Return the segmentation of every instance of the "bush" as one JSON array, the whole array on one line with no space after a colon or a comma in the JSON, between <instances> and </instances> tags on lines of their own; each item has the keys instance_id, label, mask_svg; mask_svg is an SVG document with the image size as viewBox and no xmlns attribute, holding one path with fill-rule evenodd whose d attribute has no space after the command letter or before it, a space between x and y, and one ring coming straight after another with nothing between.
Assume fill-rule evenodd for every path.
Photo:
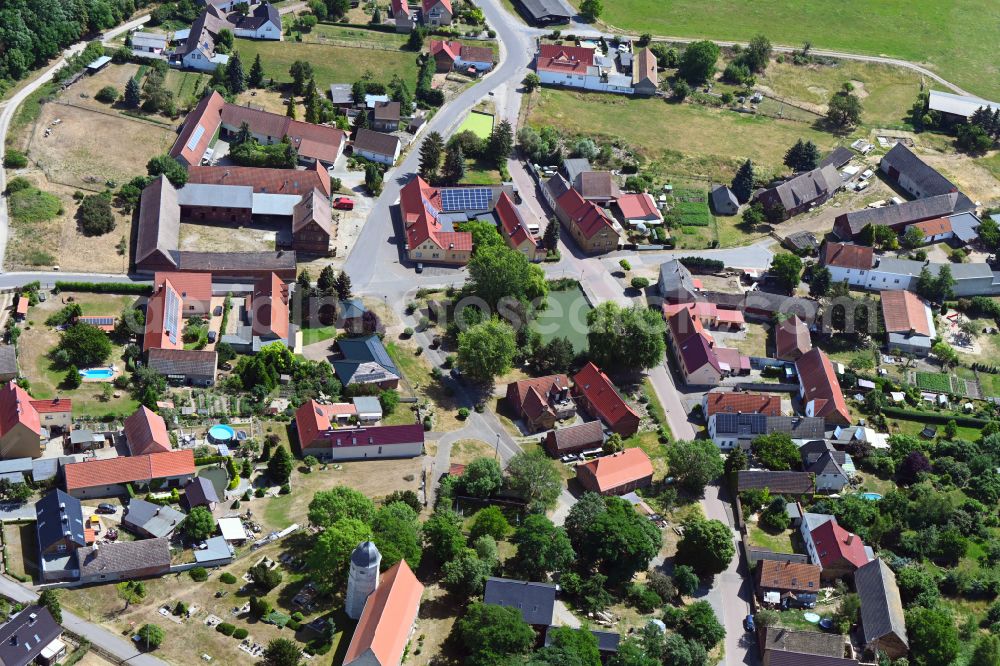
<instances>
[{"instance_id":1,"label":"bush","mask_svg":"<svg viewBox=\"0 0 1000 666\"><path fill-rule=\"evenodd\" d=\"M231 636L234 634L236 627L229 623L221 623L216 626L216 630L226 636Z\"/></svg>"},{"instance_id":2,"label":"bush","mask_svg":"<svg viewBox=\"0 0 1000 666\"><path fill-rule=\"evenodd\" d=\"M227 584L234 584L237 582L237 578L233 574L229 572L225 572L220 575L220 582Z\"/></svg>"},{"instance_id":3,"label":"bush","mask_svg":"<svg viewBox=\"0 0 1000 666\"><path fill-rule=\"evenodd\" d=\"M208 578L208 573L206 568L202 567L195 567L189 572L192 579L196 582L205 582Z\"/></svg>"},{"instance_id":4,"label":"bush","mask_svg":"<svg viewBox=\"0 0 1000 666\"><path fill-rule=\"evenodd\" d=\"M650 285L650 279L643 277L636 277L631 279L630 283L633 288L638 289L644 289Z\"/></svg>"},{"instance_id":5,"label":"bush","mask_svg":"<svg viewBox=\"0 0 1000 666\"><path fill-rule=\"evenodd\" d=\"M265 496L266 492L264 488L262 487L258 487L254 492L254 496L258 498L262 498Z\"/></svg>"},{"instance_id":6,"label":"bush","mask_svg":"<svg viewBox=\"0 0 1000 666\"><path fill-rule=\"evenodd\" d=\"M99 195L88 195L82 201L77 212L82 230L85 235L92 236L102 235L109 232L115 228L115 222L110 202L106 197Z\"/></svg>"},{"instance_id":7,"label":"bush","mask_svg":"<svg viewBox=\"0 0 1000 666\"><path fill-rule=\"evenodd\" d=\"M715 273L721 271L725 268L725 263L722 261L698 257L682 257L677 260L692 272L709 273Z\"/></svg>"},{"instance_id":8,"label":"bush","mask_svg":"<svg viewBox=\"0 0 1000 666\"><path fill-rule=\"evenodd\" d=\"M461 420L466 420L470 414L470 409L463 407L458 410L458 418Z\"/></svg>"},{"instance_id":9,"label":"bush","mask_svg":"<svg viewBox=\"0 0 1000 666\"><path fill-rule=\"evenodd\" d=\"M25 168L28 164L28 160L26 155L20 151L8 149L5 154L3 163L4 167L14 169Z\"/></svg>"},{"instance_id":10,"label":"bush","mask_svg":"<svg viewBox=\"0 0 1000 666\"><path fill-rule=\"evenodd\" d=\"M97 101L110 104L115 102L120 94L114 86L109 85L102 88L96 93L95 98Z\"/></svg>"},{"instance_id":11,"label":"bush","mask_svg":"<svg viewBox=\"0 0 1000 666\"><path fill-rule=\"evenodd\" d=\"M247 638L249 632L245 627L240 627L236 628L232 635L232 637L238 640L242 640Z\"/></svg>"},{"instance_id":12,"label":"bush","mask_svg":"<svg viewBox=\"0 0 1000 666\"><path fill-rule=\"evenodd\" d=\"M23 177L16 177L8 181L6 192L9 195L24 190L31 189L33 186L30 181Z\"/></svg>"},{"instance_id":13,"label":"bush","mask_svg":"<svg viewBox=\"0 0 1000 666\"><path fill-rule=\"evenodd\" d=\"M291 491L290 484L286 483L281 486L279 490L279 494L285 495L290 494Z\"/></svg>"},{"instance_id":14,"label":"bush","mask_svg":"<svg viewBox=\"0 0 1000 666\"><path fill-rule=\"evenodd\" d=\"M124 283L98 283L90 282L56 281L52 290L56 295L62 291L115 294L148 296L152 294L152 285L148 284Z\"/></svg>"}]
</instances>

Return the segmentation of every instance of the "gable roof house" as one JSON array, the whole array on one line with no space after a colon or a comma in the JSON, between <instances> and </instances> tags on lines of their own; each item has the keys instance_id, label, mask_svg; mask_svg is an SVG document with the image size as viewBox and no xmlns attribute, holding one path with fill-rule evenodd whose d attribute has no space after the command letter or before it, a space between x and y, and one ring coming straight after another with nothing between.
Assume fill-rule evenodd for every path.
<instances>
[{"instance_id":1,"label":"gable roof house","mask_svg":"<svg viewBox=\"0 0 1000 666\"><path fill-rule=\"evenodd\" d=\"M870 559L861 538L843 528L834 520L829 520L811 530L811 540L807 545L808 553L812 562L822 568L821 577L826 581L851 576L860 567L866 564Z\"/></svg>"},{"instance_id":2,"label":"gable roof house","mask_svg":"<svg viewBox=\"0 0 1000 666\"><path fill-rule=\"evenodd\" d=\"M405 33L412 31L415 20L411 13L407 0L391 0L390 7L390 13L395 26L396 32Z\"/></svg>"},{"instance_id":3,"label":"gable roof house","mask_svg":"<svg viewBox=\"0 0 1000 666\"><path fill-rule=\"evenodd\" d=\"M176 190L165 176L159 176L143 189L140 201L138 220L139 227L134 258L137 269L149 272L164 270L177 270L178 263L175 253L179 245L180 215L180 208Z\"/></svg>"},{"instance_id":4,"label":"gable roof house","mask_svg":"<svg viewBox=\"0 0 1000 666\"><path fill-rule=\"evenodd\" d=\"M775 327L776 358L788 361L796 361L812 348L810 333L807 325L796 314L780 323Z\"/></svg>"},{"instance_id":5,"label":"gable roof house","mask_svg":"<svg viewBox=\"0 0 1000 666\"><path fill-rule=\"evenodd\" d=\"M640 193L622 194L615 201L614 205L622 220L632 226L641 223L648 225L659 225L663 223L663 216L653 197L648 193L642 192Z\"/></svg>"},{"instance_id":6,"label":"gable roof house","mask_svg":"<svg viewBox=\"0 0 1000 666\"><path fill-rule=\"evenodd\" d=\"M278 341L292 348L294 343L289 317L289 286L274 272L268 276L259 278L255 283L250 304L251 327L255 348L262 344Z\"/></svg>"},{"instance_id":7,"label":"gable roof house","mask_svg":"<svg viewBox=\"0 0 1000 666\"><path fill-rule=\"evenodd\" d=\"M126 484L138 487L146 487L153 479L162 480L161 488L183 487L195 474L194 455L191 448L143 455L101 459L93 459L67 464L63 467L63 481L67 493L79 499L87 499L127 495Z\"/></svg>"},{"instance_id":8,"label":"gable roof house","mask_svg":"<svg viewBox=\"0 0 1000 666\"><path fill-rule=\"evenodd\" d=\"M671 259L660 265L658 285L659 293L668 303L688 303L700 300L699 292L701 287L700 282L694 279L689 269L677 259Z\"/></svg>"},{"instance_id":9,"label":"gable roof house","mask_svg":"<svg viewBox=\"0 0 1000 666\"><path fill-rule=\"evenodd\" d=\"M641 448L633 447L610 455L602 456L588 462L576 465L576 475L579 482L585 489L604 495L621 495L651 485L653 470L650 458Z\"/></svg>"},{"instance_id":10,"label":"gable roof house","mask_svg":"<svg viewBox=\"0 0 1000 666\"><path fill-rule=\"evenodd\" d=\"M426 26L436 27L450 25L454 14L450 0L422 0L421 23Z\"/></svg>"},{"instance_id":11,"label":"gable roof house","mask_svg":"<svg viewBox=\"0 0 1000 666\"><path fill-rule=\"evenodd\" d=\"M42 455L43 435L47 437L48 433L42 429L40 416L28 393L13 381L10 381L0 387L0 459L38 458Z\"/></svg>"},{"instance_id":12,"label":"gable roof house","mask_svg":"<svg viewBox=\"0 0 1000 666\"><path fill-rule=\"evenodd\" d=\"M113 543L97 544L80 548L77 553L80 570L79 580L82 584L145 578L164 575L170 570L171 557L168 538L154 538L134 541L121 541Z\"/></svg>"},{"instance_id":13,"label":"gable roof house","mask_svg":"<svg viewBox=\"0 0 1000 666\"><path fill-rule=\"evenodd\" d=\"M578 87L583 87L589 70L595 63L595 49L586 47L566 46L555 44L541 44L536 55L535 69L542 83Z\"/></svg>"},{"instance_id":14,"label":"gable roof house","mask_svg":"<svg viewBox=\"0 0 1000 666\"><path fill-rule=\"evenodd\" d=\"M404 559L381 574L376 589L368 596L343 661L344 666L396 666L401 663L417 620L420 602L424 587L417 579Z\"/></svg>"},{"instance_id":15,"label":"gable roof house","mask_svg":"<svg viewBox=\"0 0 1000 666\"><path fill-rule=\"evenodd\" d=\"M911 291L880 291L880 299L886 333L886 348L892 353L912 353L918 356L925 356L929 353L936 334L933 313L929 305Z\"/></svg>"},{"instance_id":16,"label":"gable roof house","mask_svg":"<svg viewBox=\"0 0 1000 666\"><path fill-rule=\"evenodd\" d=\"M51 666L58 663L65 658L67 651L66 643L61 638L64 629L56 622L47 607L36 604L32 604L12 615L0 628L0 663L4 666L27 666L31 664L41 664L45 666Z\"/></svg>"},{"instance_id":17,"label":"gable roof house","mask_svg":"<svg viewBox=\"0 0 1000 666\"><path fill-rule=\"evenodd\" d=\"M250 10L246 16L236 13L232 13L227 17L232 26L233 34L237 37L264 40L282 40L282 23L278 8L267 2L263 2Z\"/></svg>"},{"instance_id":18,"label":"gable roof house","mask_svg":"<svg viewBox=\"0 0 1000 666\"><path fill-rule=\"evenodd\" d=\"M745 326L745 319L741 310L719 307L717 304L705 301L696 301L698 302L670 304L664 303L661 307L664 317L668 320L682 310L688 310L691 316L701 323L703 327L715 330L730 331L742 330Z\"/></svg>"},{"instance_id":19,"label":"gable roof house","mask_svg":"<svg viewBox=\"0 0 1000 666\"><path fill-rule=\"evenodd\" d=\"M828 241L823 245L820 257L820 263L829 270L832 282L840 283L845 281L849 286L864 287L870 278L870 272L874 265L874 252L872 248L864 245L852 245Z\"/></svg>"},{"instance_id":20,"label":"gable roof house","mask_svg":"<svg viewBox=\"0 0 1000 666\"><path fill-rule=\"evenodd\" d=\"M494 57L492 49L484 47L467 46L458 41L433 40L429 41L429 51L436 64L437 72L448 72L454 69L461 70L473 69L477 72L489 71L494 66Z\"/></svg>"},{"instance_id":21,"label":"gable roof house","mask_svg":"<svg viewBox=\"0 0 1000 666\"><path fill-rule=\"evenodd\" d=\"M855 471L854 463L850 455L843 451L836 450L832 444L825 440L819 439L807 443L799 448L799 452L802 459L803 469L814 476L817 493L839 493L847 486Z\"/></svg>"},{"instance_id":22,"label":"gable roof house","mask_svg":"<svg viewBox=\"0 0 1000 666\"><path fill-rule=\"evenodd\" d=\"M228 64L229 55L216 52L216 39L223 28L231 28L223 11L210 5L200 13L191 26L187 39L174 53L175 58L180 58L181 63L184 68L207 72L214 72L218 66Z\"/></svg>"},{"instance_id":23,"label":"gable roof house","mask_svg":"<svg viewBox=\"0 0 1000 666\"><path fill-rule=\"evenodd\" d=\"M137 411L124 420L123 433L132 456L136 456L171 451L171 444L165 421L161 416L142 405Z\"/></svg>"},{"instance_id":24,"label":"gable roof house","mask_svg":"<svg viewBox=\"0 0 1000 666\"><path fill-rule=\"evenodd\" d=\"M864 647L873 652L883 652L893 659L905 656L909 650L904 613L899 590L896 581L896 576L880 557L858 568L854 574L854 581L861 607L860 612L860 633Z\"/></svg>"},{"instance_id":25,"label":"gable roof house","mask_svg":"<svg viewBox=\"0 0 1000 666\"><path fill-rule=\"evenodd\" d=\"M786 220L825 202L842 186L842 179L834 167L828 165L798 175L776 186L765 190L758 195L758 199L773 219Z\"/></svg>"},{"instance_id":26,"label":"gable roof house","mask_svg":"<svg viewBox=\"0 0 1000 666\"><path fill-rule=\"evenodd\" d=\"M143 351L147 352L152 349L183 349L183 299L169 278L165 278L162 283L154 286L155 292L147 300L145 327L143 339Z\"/></svg>"},{"instance_id":27,"label":"gable roof house","mask_svg":"<svg viewBox=\"0 0 1000 666\"><path fill-rule=\"evenodd\" d=\"M18 373L18 369L16 348L12 345L0 345L0 382L6 382L17 378Z\"/></svg>"},{"instance_id":28,"label":"gable roof house","mask_svg":"<svg viewBox=\"0 0 1000 666\"><path fill-rule=\"evenodd\" d=\"M879 169L915 199L920 199L947 194L957 194L955 212L961 212L975 209L975 204L949 180L918 157L903 143L898 143L881 158Z\"/></svg>"},{"instance_id":29,"label":"gable roof house","mask_svg":"<svg viewBox=\"0 0 1000 666\"><path fill-rule=\"evenodd\" d=\"M716 346L714 339L705 329L701 318L695 316L691 308L681 307L668 317L667 324L669 346L681 370L686 384L716 386L724 377L748 373L750 369L750 360L735 349Z\"/></svg>"},{"instance_id":30,"label":"gable roof house","mask_svg":"<svg viewBox=\"0 0 1000 666\"><path fill-rule=\"evenodd\" d=\"M764 629L762 644L763 666L857 666L857 659L847 657L849 645L844 636L816 631L805 631L789 629L777 626L769 626Z\"/></svg>"},{"instance_id":31,"label":"gable roof house","mask_svg":"<svg viewBox=\"0 0 1000 666\"><path fill-rule=\"evenodd\" d=\"M182 303L182 315L186 317L199 316L207 318L210 314L212 294L212 274L207 272L156 272L153 280L154 292L159 290L167 280L180 296Z\"/></svg>"},{"instance_id":32,"label":"gable roof house","mask_svg":"<svg viewBox=\"0 0 1000 666\"><path fill-rule=\"evenodd\" d=\"M556 596L559 589L557 585L546 583L491 577L486 578L484 593L484 603L517 609L526 623L537 628L549 627L552 623Z\"/></svg>"},{"instance_id":33,"label":"gable roof house","mask_svg":"<svg viewBox=\"0 0 1000 666\"><path fill-rule=\"evenodd\" d=\"M539 378L521 380L508 384L506 396L507 402L518 418L523 419L530 432L549 430L555 426L556 421L572 417L576 412L575 405L570 395L569 381L566 375L558 374Z\"/></svg>"},{"instance_id":34,"label":"gable roof house","mask_svg":"<svg viewBox=\"0 0 1000 666\"><path fill-rule=\"evenodd\" d=\"M602 205L608 205L622 195L611 171L586 171L578 174L572 183L574 188L583 199Z\"/></svg>"},{"instance_id":35,"label":"gable roof house","mask_svg":"<svg viewBox=\"0 0 1000 666\"><path fill-rule=\"evenodd\" d=\"M399 129L399 125L401 113L401 104L396 101L377 102L371 113L372 129L378 132L385 132L390 133Z\"/></svg>"},{"instance_id":36,"label":"gable roof house","mask_svg":"<svg viewBox=\"0 0 1000 666\"><path fill-rule=\"evenodd\" d=\"M78 574L75 552L79 548L87 545L87 541L81 504L79 500L59 489L53 489L35 503L36 521L36 532L40 578L44 582L74 579Z\"/></svg>"},{"instance_id":37,"label":"gable roof house","mask_svg":"<svg viewBox=\"0 0 1000 666\"><path fill-rule=\"evenodd\" d=\"M824 352L818 348L813 348L798 359L795 363L799 384L799 394L804 403L807 416L825 418L828 424L845 426L851 424L851 417L836 374L830 360Z\"/></svg>"},{"instance_id":38,"label":"gable roof house","mask_svg":"<svg viewBox=\"0 0 1000 666\"><path fill-rule=\"evenodd\" d=\"M812 494L814 488L813 479L808 473L793 471L747 470L738 472L737 488L740 493L746 490L762 489L766 488L770 490L773 495L781 494L794 496Z\"/></svg>"},{"instance_id":39,"label":"gable roof house","mask_svg":"<svg viewBox=\"0 0 1000 666\"><path fill-rule=\"evenodd\" d=\"M586 200L575 188L568 188L556 201L555 211L561 223L567 228L574 239L583 251L590 254L608 252L617 249L623 232L620 226L600 207L593 202ZM586 174L580 174L576 180L583 178Z\"/></svg>"},{"instance_id":40,"label":"gable roof house","mask_svg":"<svg viewBox=\"0 0 1000 666\"><path fill-rule=\"evenodd\" d=\"M415 176L400 189L399 212L405 228L408 258L412 261L462 265L467 264L471 256L473 245L471 232L455 231L453 217L444 211L441 190L431 186L419 176Z\"/></svg>"},{"instance_id":41,"label":"gable roof house","mask_svg":"<svg viewBox=\"0 0 1000 666\"><path fill-rule=\"evenodd\" d=\"M755 413L717 413L708 417L709 434L714 443L722 450L729 450L737 446L748 452L753 440L759 436L780 433L786 434L794 441L808 440L823 436L825 428L825 420L821 418L773 416Z\"/></svg>"},{"instance_id":42,"label":"gable roof house","mask_svg":"<svg viewBox=\"0 0 1000 666\"><path fill-rule=\"evenodd\" d=\"M319 403L311 400L302 404L295 412L295 425L303 455L313 455L322 460L348 460L404 458L412 458L423 454L424 440L423 426L419 423L390 426L338 427L339 406Z\"/></svg>"},{"instance_id":43,"label":"gable roof house","mask_svg":"<svg viewBox=\"0 0 1000 666\"><path fill-rule=\"evenodd\" d=\"M492 214L498 223L498 231L508 245L513 249L523 254L531 261L537 261L539 253L539 242L522 216L520 211L506 192L501 192Z\"/></svg>"},{"instance_id":44,"label":"gable roof house","mask_svg":"<svg viewBox=\"0 0 1000 666\"><path fill-rule=\"evenodd\" d=\"M185 504L189 510L199 506L204 506L214 511L215 506L221 501L213 483L205 477L198 476L192 479L184 488L184 494Z\"/></svg>"},{"instance_id":45,"label":"gable roof house","mask_svg":"<svg viewBox=\"0 0 1000 666\"><path fill-rule=\"evenodd\" d=\"M706 419L718 413L728 413L732 414L749 413L763 414L767 416L781 416L781 397L777 395L752 393L741 391L710 391L705 394L702 401L703 413Z\"/></svg>"},{"instance_id":46,"label":"gable roof house","mask_svg":"<svg viewBox=\"0 0 1000 666\"><path fill-rule=\"evenodd\" d=\"M375 384L382 389L397 388L401 374L377 335L358 338L345 338L337 341L337 346L340 352L341 358L332 362L334 372L345 387L354 384Z\"/></svg>"},{"instance_id":47,"label":"gable roof house","mask_svg":"<svg viewBox=\"0 0 1000 666\"><path fill-rule=\"evenodd\" d=\"M185 514L167 505L162 506L137 498L132 498L122 519L121 524L137 535L146 538L170 537L185 518Z\"/></svg>"},{"instance_id":48,"label":"gable roof house","mask_svg":"<svg viewBox=\"0 0 1000 666\"><path fill-rule=\"evenodd\" d=\"M814 602L820 588L820 567L814 564L768 560L760 560L754 573L757 586L757 593L760 599L764 601L768 592L777 592L781 599L790 598L797 598L801 595L811 595Z\"/></svg>"},{"instance_id":49,"label":"gable roof house","mask_svg":"<svg viewBox=\"0 0 1000 666\"><path fill-rule=\"evenodd\" d=\"M401 149L401 144L398 137L369 129L361 128L357 133L352 143L355 155L376 162L390 166L398 159Z\"/></svg>"},{"instance_id":50,"label":"gable roof house","mask_svg":"<svg viewBox=\"0 0 1000 666\"><path fill-rule=\"evenodd\" d=\"M156 348L149 350L147 357L147 366L151 369L167 378L168 382L174 384L207 387L214 385L215 381L218 362L218 354L214 351L204 350L168 349Z\"/></svg>"},{"instance_id":51,"label":"gable roof house","mask_svg":"<svg viewBox=\"0 0 1000 666\"><path fill-rule=\"evenodd\" d=\"M659 91L659 87L656 57L649 48L645 47L635 52L632 75L632 85L634 93L638 95L650 96L654 95Z\"/></svg>"},{"instance_id":52,"label":"gable roof house","mask_svg":"<svg viewBox=\"0 0 1000 666\"><path fill-rule=\"evenodd\" d=\"M714 187L711 191L710 195L713 211L718 215L736 215L739 209L740 205L736 196L728 186L720 184Z\"/></svg>"},{"instance_id":53,"label":"gable roof house","mask_svg":"<svg viewBox=\"0 0 1000 666\"><path fill-rule=\"evenodd\" d=\"M557 428L547 433L544 444L547 451L552 457L558 457L568 454L577 453L602 447L605 440L602 423L598 420L577 424L562 428Z\"/></svg>"},{"instance_id":54,"label":"gable roof house","mask_svg":"<svg viewBox=\"0 0 1000 666\"><path fill-rule=\"evenodd\" d=\"M933 195L895 205L890 205L877 208L868 208L838 215L834 220L833 234L842 240L848 241L856 239L866 226L887 226L898 233L911 224L939 218L966 211L972 208L963 208L961 196L956 192L947 192Z\"/></svg>"},{"instance_id":55,"label":"gable roof house","mask_svg":"<svg viewBox=\"0 0 1000 666\"><path fill-rule=\"evenodd\" d=\"M232 166L201 166L193 165L188 167L188 183L236 186L250 186L255 194L279 194L300 196L311 193L314 189L318 189L328 198L332 193L329 173L320 163L312 163L304 168L294 169L265 168Z\"/></svg>"},{"instance_id":56,"label":"gable roof house","mask_svg":"<svg viewBox=\"0 0 1000 666\"><path fill-rule=\"evenodd\" d=\"M328 197L320 189L315 189L303 195L301 201L293 208L292 225L292 247L298 252L303 254L324 256L330 254L330 244L335 232L331 205Z\"/></svg>"},{"instance_id":57,"label":"gable roof house","mask_svg":"<svg viewBox=\"0 0 1000 666\"><path fill-rule=\"evenodd\" d=\"M637 432L640 420L638 414L624 401L607 375L590 361L573 377L573 394L579 401L579 405L592 416L601 420L608 429L626 438Z\"/></svg>"}]
</instances>

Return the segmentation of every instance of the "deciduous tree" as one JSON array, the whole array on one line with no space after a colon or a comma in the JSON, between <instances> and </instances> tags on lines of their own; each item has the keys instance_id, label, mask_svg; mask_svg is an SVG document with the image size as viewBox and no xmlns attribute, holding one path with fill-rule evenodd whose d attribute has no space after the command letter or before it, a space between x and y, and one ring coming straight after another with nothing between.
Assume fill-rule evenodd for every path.
<instances>
[{"instance_id":1,"label":"deciduous tree","mask_svg":"<svg viewBox=\"0 0 1000 666\"><path fill-rule=\"evenodd\" d=\"M601 367L636 371L654 367L663 361L665 350L665 326L662 316L655 311L638 305L625 308L612 301L607 301L587 314L589 348L592 360Z\"/></svg>"},{"instance_id":2,"label":"deciduous tree","mask_svg":"<svg viewBox=\"0 0 1000 666\"><path fill-rule=\"evenodd\" d=\"M361 492L346 486L337 486L329 490L316 492L308 508L308 517L311 524L321 527L328 527L340 520L346 518L356 519L366 524L371 524L374 519L376 510L373 502Z\"/></svg>"},{"instance_id":3,"label":"deciduous tree","mask_svg":"<svg viewBox=\"0 0 1000 666\"><path fill-rule=\"evenodd\" d=\"M464 649L464 662L471 666L495 666L505 661L507 657L514 655L526 655L534 644L535 634L531 627L523 620L520 611L514 608L476 602L470 605L465 614L454 626L458 640Z\"/></svg>"},{"instance_id":4,"label":"deciduous tree","mask_svg":"<svg viewBox=\"0 0 1000 666\"><path fill-rule=\"evenodd\" d=\"M678 545L676 559L678 563L689 565L698 575L714 575L726 569L735 553L732 531L730 527L720 521L698 519L685 523L683 536Z\"/></svg>"},{"instance_id":5,"label":"deciduous tree","mask_svg":"<svg viewBox=\"0 0 1000 666\"><path fill-rule=\"evenodd\" d=\"M678 485L694 495L699 496L703 493L705 486L724 472L724 465L717 448L711 440L704 439L700 440L683 440L677 441L667 447L667 457L670 473L677 481Z\"/></svg>"},{"instance_id":6,"label":"deciduous tree","mask_svg":"<svg viewBox=\"0 0 1000 666\"><path fill-rule=\"evenodd\" d=\"M509 462L505 472L507 485L510 490L527 502L531 511L544 511L554 506L563 488L563 481L553 462L540 449L517 453Z\"/></svg>"},{"instance_id":7,"label":"deciduous tree","mask_svg":"<svg viewBox=\"0 0 1000 666\"><path fill-rule=\"evenodd\" d=\"M719 46L710 41L704 40L688 44L681 56L678 68L678 75L692 85L698 85L710 79L716 71L716 63L720 54Z\"/></svg>"},{"instance_id":8,"label":"deciduous tree","mask_svg":"<svg viewBox=\"0 0 1000 666\"><path fill-rule=\"evenodd\" d=\"M479 323L460 333L458 341L458 362L463 371L473 379L484 382L492 382L495 376L503 374L511 369L516 351L516 343L514 331L508 324L495 317L487 321Z\"/></svg>"}]
</instances>

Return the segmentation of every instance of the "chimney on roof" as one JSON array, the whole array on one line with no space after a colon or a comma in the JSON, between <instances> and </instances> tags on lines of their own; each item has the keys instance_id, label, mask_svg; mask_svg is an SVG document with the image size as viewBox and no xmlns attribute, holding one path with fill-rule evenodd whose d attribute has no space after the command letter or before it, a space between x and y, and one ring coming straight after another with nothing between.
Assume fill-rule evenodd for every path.
<instances>
[{"instance_id":1,"label":"chimney on roof","mask_svg":"<svg viewBox=\"0 0 1000 666\"><path fill-rule=\"evenodd\" d=\"M37 614L33 612L29 616L29 626L30 626L34 625L37 620Z\"/></svg>"},{"instance_id":2,"label":"chimney on roof","mask_svg":"<svg viewBox=\"0 0 1000 666\"><path fill-rule=\"evenodd\" d=\"M847 546L852 544L855 537L856 536L852 533L848 533L847 540L846 538L846 542Z\"/></svg>"}]
</instances>

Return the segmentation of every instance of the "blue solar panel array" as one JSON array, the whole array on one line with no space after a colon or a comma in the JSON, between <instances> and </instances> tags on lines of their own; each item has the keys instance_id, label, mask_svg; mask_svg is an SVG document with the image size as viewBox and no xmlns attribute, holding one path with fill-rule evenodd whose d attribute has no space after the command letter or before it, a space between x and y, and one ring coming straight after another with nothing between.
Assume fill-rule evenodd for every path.
<instances>
[{"instance_id":1,"label":"blue solar panel array","mask_svg":"<svg viewBox=\"0 0 1000 666\"><path fill-rule=\"evenodd\" d=\"M440 190L442 206L442 210L447 212L462 211L488 210L492 192L490 188L445 188Z\"/></svg>"},{"instance_id":2,"label":"blue solar panel array","mask_svg":"<svg viewBox=\"0 0 1000 666\"><path fill-rule=\"evenodd\" d=\"M767 415L760 414L716 413L716 431L723 433L736 433L742 436L758 435L765 434L767 429Z\"/></svg>"},{"instance_id":3,"label":"blue solar panel array","mask_svg":"<svg viewBox=\"0 0 1000 666\"><path fill-rule=\"evenodd\" d=\"M166 300L165 323L171 344L177 344L180 324L179 318L180 316L180 304L179 297L175 291L168 288L166 291Z\"/></svg>"},{"instance_id":4,"label":"blue solar panel array","mask_svg":"<svg viewBox=\"0 0 1000 666\"><path fill-rule=\"evenodd\" d=\"M82 322L96 326L110 326L115 324L115 317L95 316L86 316L79 318Z\"/></svg>"}]
</instances>

